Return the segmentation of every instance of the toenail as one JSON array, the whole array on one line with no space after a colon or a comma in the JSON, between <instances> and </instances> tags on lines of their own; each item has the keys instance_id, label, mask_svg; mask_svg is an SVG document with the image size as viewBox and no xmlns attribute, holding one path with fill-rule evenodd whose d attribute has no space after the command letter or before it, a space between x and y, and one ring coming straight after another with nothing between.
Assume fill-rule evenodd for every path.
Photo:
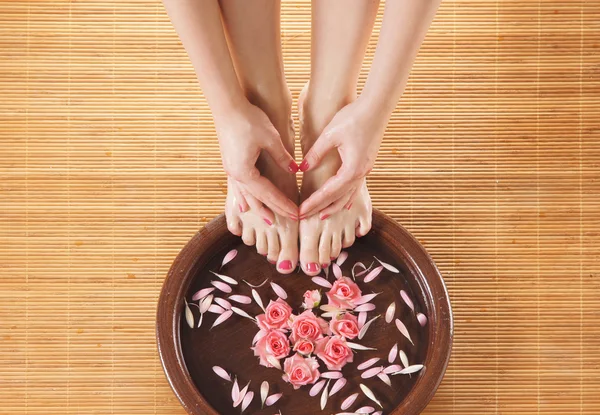
<instances>
[{"instance_id":1,"label":"toenail","mask_svg":"<svg viewBox=\"0 0 600 415\"><path fill-rule=\"evenodd\" d=\"M274 261L270 259L267 258L267 261L271 264L276 264L276 261Z\"/></svg>"},{"instance_id":2,"label":"toenail","mask_svg":"<svg viewBox=\"0 0 600 415\"><path fill-rule=\"evenodd\" d=\"M298 172L299 168L299 166L293 161L291 161L288 168L289 171L294 174Z\"/></svg>"},{"instance_id":3,"label":"toenail","mask_svg":"<svg viewBox=\"0 0 600 415\"><path fill-rule=\"evenodd\" d=\"M272 226L273 224L269 219L265 218L263 218L263 219L267 225Z\"/></svg>"},{"instance_id":4,"label":"toenail","mask_svg":"<svg viewBox=\"0 0 600 415\"><path fill-rule=\"evenodd\" d=\"M352 206L352 203L351 203L347 206L347 210L350 210Z\"/></svg>"},{"instance_id":5,"label":"toenail","mask_svg":"<svg viewBox=\"0 0 600 415\"><path fill-rule=\"evenodd\" d=\"M330 261L333 261L337 258L334 257L330 257Z\"/></svg>"},{"instance_id":6,"label":"toenail","mask_svg":"<svg viewBox=\"0 0 600 415\"><path fill-rule=\"evenodd\" d=\"M329 264L322 264L322 268L325 269L329 267Z\"/></svg>"},{"instance_id":7,"label":"toenail","mask_svg":"<svg viewBox=\"0 0 600 415\"><path fill-rule=\"evenodd\" d=\"M299 220L298 216L292 215L290 215L290 217L292 220L297 221Z\"/></svg>"},{"instance_id":8,"label":"toenail","mask_svg":"<svg viewBox=\"0 0 600 415\"><path fill-rule=\"evenodd\" d=\"M305 160L303 160L299 166L299 170L303 172L306 172L304 171L308 170L309 166L308 162Z\"/></svg>"},{"instance_id":9,"label":"toenail","mask_svg":"<svg viewBox=\"0 0 600 415\"><path fill-rule=\"evenodd\" d=\"M319 219L324 220L325 220L331 216L329 214L325 214L327 215L324 215Z\"/></svg>"},{"instance_id":10,"label":"toenail","mask_svg":"<svg viewBox=\"0 0 600 415\"><path fill-rule=\"evenodd\" d=\"M244 210L241 204L239 205L238 205L240 212L243 213L244 211Z\"/></svg>"},{"instance_id":11,"label":"toenail","mask_svg":"<svg viewBox=\"0 0 600 415\"><path fill-rule=\"evenodd\" d=\"M310 263L306 265L308 272L315 272L319 271L319 265L316 263Z\"/></svg>"},{"instance_id":12,"label":"toenail","mask_svg":"<svg viewBox=\"0 0 600 415\"><path fill-rule=\"evenodd\" d=\"M280 270L285 270L287 271L292 269L292 262L289 260L283 260L285 261L281 261L278 266Z\"/></svg>"}]
</instances>

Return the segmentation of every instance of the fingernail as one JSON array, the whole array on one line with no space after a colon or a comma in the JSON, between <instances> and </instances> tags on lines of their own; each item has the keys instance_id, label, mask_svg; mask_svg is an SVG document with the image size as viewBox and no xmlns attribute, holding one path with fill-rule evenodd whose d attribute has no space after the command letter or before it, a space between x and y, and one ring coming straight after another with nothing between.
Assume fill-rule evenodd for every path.
<instances>
[{"instance_id":1,"label":"fingernail","mask_svg":"<svg viewBox=\"0 0 600 415\"><path fill-rule=\"evenodd\" d=\"M303 160L299 166L299 170L303 172L306 172L304 171L308 170L309 166L308 162L305 160Z\"/></svg>"},{"instance_id":2,"label":"fingernail","mask_svg":"<svg viewBox=\"0 0 600 415\"><path fill-rule=\"evenodd\" d=\"M299 166L293 161L289 163L288 170L292 173L297 173L299 169Z\"/></svg>"},{"instance_id":3,"label":"fingernail","mask_svg":"<svg viewBox=\"0 0 600 415\"><path fill-rule=\"evenodd\" d=\"M329 264L322 264L322 268L325 269L329 267Z\"/></svg>"},{"instance_id":4,"label":"fingernail","mask_svg":"<svg viewBox=\"0 0 600 415\"><path fill-rule=\"evenodd\" d=\"M269 219L265 218L263 218L264 221L267 225L272 226L273 224Z\"/></svg>"},{"instance_id":5,"label":"fingernail","mask_svg":"<svg viewBox=\"0 0 600 415\"><path fill-rule=\"evenodd\" d=\"M316 263L311 263L307 264L307 270L310 272L315 272L319 271L319 265Z\"/></svg>"},{"instance_id":6,"label":"fingernail","mask_svg":"<svg viewBox=\"0 0 600 415\"><path fill-rule=\"evenodd\" d=\"M350 210L352 206L352 203L351 203L347 206L347 210Z\"/></svg>"},{"instance_id":7,"label":"fingernail","mask_svg":"<svg viewBox=\"0 0 600 415\"><path fill-rule=\"evenodd\" d=\"M298 216L290 215L290 218L295 221L298 221L299 220Z\"/></svg>"},{"instance_id":8,"label":"fingernail","mask_svg":"<svg viewBox=\"0 0 600 415\"><path fill-rule=\"evenodd\" d=\"M242 206L240 203L239 208L240 212L243 213L244 211Z\"/></svg>"},{"instance_id":9,"label":"fingernail","mask_svg":"<svg viewBox=\"0 0 600 415\"><path fill-rule=\"evenodd\" d=\"M300 215L299 220L305 220L306 218L306 216L301 216Z\"/></svg>"},{"instance_id":10,"label":"fingernail","mask_svg":"<svg viewBox=\"0 0 600 415\"><path fill-rule=\"evenodd\" d=\"M278 266L280 270L291 270L292 268L292 262L289 260L283 260L285 261L281 261Z\"/></svg>"},{"instance_id":11,"label":"fingernail","mask_svg":"<svg viewBox=\"0 0 600 415\"><path fill-rule=\"evenodd\" d=\"M267 261L271 264L276 264L276 261L273 261L267 258Z\"/></svg>"},{"instance_id":12,"label":"fingernail","mask_svg":"<svg viewBox=\"0 0 600 415\"><path fill-rule=\"evenodd\" d=\"M321 220L325 220L331 216L328 214L325 215L321 216L320 220L321 218Z\"/></svg>"}]
</instances>

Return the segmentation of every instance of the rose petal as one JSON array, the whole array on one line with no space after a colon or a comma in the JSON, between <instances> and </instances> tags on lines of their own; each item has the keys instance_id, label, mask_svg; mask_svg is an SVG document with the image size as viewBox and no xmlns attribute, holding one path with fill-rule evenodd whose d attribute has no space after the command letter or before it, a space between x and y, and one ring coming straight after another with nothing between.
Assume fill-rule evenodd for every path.
<instances>
[{"instance_id":1,"label":"rose petal","mask_svg":"<svg viewBox=\"0 0 600 415\"><path fill-rule=\"evenodd\" d=\"M254 321L256 321L255 319L246 312L243 310L237 307L232 307L231 310L232 311L237 314L243 317L248 318Z\"/></svg>"},{"instance_id":2,"label":"rose petal","mask_svg":"<svg viewBox=\"0 0 600 415\"><path fill-rule=\"evenodd\" d=\"M261 283L257 285L254 285L245 280L241 280L245 283L252 288L258 288L262 287L265 283L269 281L269 279L267 278Z\"/></svg>"},{"instance_id":3,"label":"rose petal","mask_svg":"<svg viewBox=\"0 0 600 415\"><path fill-rule=\"evenodd\" d=\"M227 320L233 315L233 311L231 310L226 310L221 314L215 320L212 326L211 325L211 329L221 324Z\"/></svg>"},{"instance_id":4,"label":"rose petal","mask_svg":"<svg viewBox=\"0 0 600 415\"><path fill-rule=\"evenodd\" d=\"M212 271L209 271L213 274L228 284L234 285L238 285L238 282L234 279L228 276L216 273Z\"/></svg>"},{"instance_id":5,"label":"rose petal","mask_svg":"<svg viewBox=\"0 0 600 415\"><path fill-rule=\"evenodd\" d=\"M380 267L377 267L368 273L364 278L364 283L368 283L372 281L377 277L378 277L382 270L383 270L383 266L378 266Z\"/></svg>"},{"instance_id":6,"label":"rose petal","mask_svg":"<svg viewBox=\"0 0 600 415\"><path fill-rule=\"evenodd\" d=\"M339 379L343 377L343 375L341 372L337 371L328 371L330 372L325 372L321 374L321 377L327 379Z\"/></svg>"},{"instance_id":7,"label":"rose petal","mask_svg":"<svg viewBox=\"0 0 600 415\"><path fill-rule=\"evenodd\" d=\"M252 295L255 301L263 311L266 311L261 298L257 291L254 289L252 289Z\"/></svg>"},{"instance_id":8,"label":"rose petal","mask_svg":"<svg viewBox=\"0 0 600 415\"><path fill-rule=\"evenodd\" d=\"M185 306L185 318L187 323L190 328L194 328L194 317L192 312L187 302L184 302Z\"/></svg>"},{"instance_id":9,"label":"rose petal","mask_svg":"<svg viewBox=\"0 0 600 415\"><path fill-rule=\"evenodd\" d=\"M322 393L320 403L321 410L324 410L325 406L326 406L329 395L329 394L328 390L330 381L328 379L328 381Z\"/></svg>"},{"instance_id":10,"label":"rose petal","mask_svg":"<svg viewBox=\"0 0 600 415\"><path fill-rule=\"evenodd\" d=\"M264 407L265 402L268 396L269 388L269 384L267 381L263 381L261 385L260 393L261 395L261 407Z\"/></svg>"},{"instance_id":11,"label":"rose petal","mask_svg":"<svg viewBox=\"0 0 600 415\"><path fill-rule=\"evenodd\" d=\"M395 267L390 264L386 263L382 261L376 257L374 257L384 268L391 272L395 273L399 273L400 271Z\"/></svg>"},{"instance_id":12,"label":"rose petal","mask_svg":"<svg viewBox=\"0 0 600 415\"><path fill-rule=\"evenodd\" d=\"M397 342L390 350L389 354L388 355L388 361L389 363L393 363L395 361L396 357L398 354L398 347Z\"/></svg>"},{"instance_id":13,"label":"rose petal","mask_svg":"<svg viewBox=\"0 0 600 415\"><path fill-rule=\"evenodd\" d=\"M416 317L419 323L422 327L425 327L427 323L427 318L424 314L420 313L417 313Z\"/></svg>"},{"instance_id":14,"label":"rose petal","mask_svg":"<svg viewBox=\"0 0 600 415\"><path fill-rule=\"evenodd\" d=\"M231 377L229 374L229 373L219 366L213 366L213 368L212 368L215 374L216 374L223 379L228 381L231 382Z\"/></svg>"},{"instance_id":15,"label":"rose petal","mask_svg":"<svg viewBox=\"0 0 600 415\"><path fill-rule=\"evenodd\" d=\"M219 297L216 297L212 300L216 303L219 304L222 308L226 309L226 310L231 308L231 303L228 301L224 299Z\"/></svg>"},{"instance_id":16,"label":"rose petal","mask_svg":"<svg viewBox=\"0 0 600 415\"><path fill-rule=\"evenodd\" d=\"M370 294L364 295L358 298L357 300L353 301L353 304L356 306L370 302L373 299L381 293L374 293Z\"/></svg>"},{"instance_id":17,"label":"rose petal","mask_svg":"<svg viewBox=\"0 0 600 415\"><path fill-rule=\"evenodd\" d=\"M335 382L330 391L329 394L330 398L332 396L343 388L347 383L347 379L342 377Z\"/></svg>"},{"instance_id":18,"label":"rose petal","mask_svg":"<svg viewBox=\"0 0 600 415\"><path fill-rule=\"evenodd\" d=\"M414 312L415 308L414 309L414 304L412 300L409 296L406 291L402 290L400 290L400 293L401 297L403 300L412 311Z\"/></svg>"},{"instance_id":19,"label":"rose petal","mask_svg":"<svg viewBox=\"0 0 600 415\"><path fill-rule=\"evenodd\" d=\"M342 272L340 267L337 263L333 263L332 266L333 273L336 279L339 279L343 277Z\"/></svg>"},{"instance_id":20,"label":"rose petal","mask_svg":"<svg viewBox=\"0 0 600 415\"><path fill-rule=\"evenodd\" d=\"M414 344L406 327L403 322L398 319L396 319L395 322L398 329L411 343L411 344L415 345Z\"/></svg>"},{"instance_id":21,"label":"rose petal","mask_svg":"<svg viewBox=\"0 0 600 415\"><path fill-rule=\"evenodd\" d=\"M325 385L327 381L324 379L318 382L313 386L311 388L309 392L309 394L312 398L313 397L319 394Z\"/></svg>"},{"instance_id":22,"label":"rose petal","mask_svg":"<svg viewBox=\"0 0 600 415\"><path fill-rule=\"evenodd\" d=\"M383 370L383 373L390 374L392 374L398 372L402 370L402 366L397 364L395 365L391 365L387 367Z\"/></svg>"},{"instance_id":23,"label":"rose petal","mask_svg":"<svg viewBox=\"0 0 600 415\"><path fill-rule=\"evenodd\" d=\"M201 314L205 313L211 305L213 300L214 296L213 294L209 294L208 296L201 300L200 304L199 305L199 309Z\"/></svg>"},{"instance_id":24,"label":"rose petal","mask_svg":"<svg viewBox=\"0 0 600 415\"><path fill-rule=\"evenodd\" d=\"M235 402L239 399L240 393L239 385L237 381L237 378L235 378L232 388L231 395L233 403L234 402Z\"/></svg>"},{"instance_id":25,"label":"rose petal","mask_svg":"<svg viewBox=\"0 0 600 415\"><path fill-rule=\"evenodd\" d=\"M385 317L385 321L388 323L391 323L394 318L395 314L396 307L396 303L394 302L392 302L388 307L386 311Z\"/></svg>"},{"instance_id":26,"label":"rose petal","mask_svg":"<svg viewBox=\"0 0 600 415\"><path fill-rule=\"evenodd\" d=\"M363 325L359 332L358 339L362 339L365 335L369 328L372 323L380 317L378 314L377 316L373 317L373 318Z\"/></svg>"},{"instance_id":27,"label":"rose petal","mask_svg":"<svg viewBox=\"0 0 600 415\"><path fill-rule=\"evenodd\" d=\"M336 260L336 264L341 267L348 257L348 252L346 251L342 251Z\"/></svg>"},{"instance_id":28,"label":"rose petal","mask_svg":"<svg viewBox=\"0 0 600 415\"><path fill-rule=\"evenodd\" d=\"M283 395L283 393L278 393L276 394L270 395L266 400L265 402L266 406L271 406L275 404Z\"/></svg>"},{"instance_id":29,"label":"rose petal","mask_svg":"<svg viewBox=\"0 0 600 415\"><path fill-rule=\"evenodd\" d=\"M372 366L380 360L380 358L375 357L364 362L357 367L358 370L364 370Z\"/></svg>"},{"instance_id":30,"label":"rose petal","mask_svg":"<svg viewBox=\"0 0 600 415\"><path fill-rule=\"evenodd\" d=\"M250 383L249 381L248 384L239 392L239 396L237 400L234 401L233 406L236 407L244 400L247 393L248 393L248 390Z\"/></svg>"},{"instance_id":31,"label":"rose petal","mask_svg":"<svg viewBox=\"0 0 600 415\"><path fill-rule=\"evenodd\" d=\"M314 283L325 288L332 288L332 284L328 281L322 277L320 277L316 276L318 277L313 277L312 280Z\"/></svg>"},{"instance_id":32,"label":"rose petal","mask_svg":"<svg viewBox=\"0 0 600 415\"><path fill-rule=\"evenodd\" d=\"M280 370L281 370L281 366L280 361L273 356L271 355L267 355L266 358L267 361L274 367Z\"/></svg>"},{"instance_id":33,"label":"rose petal","mask_svg":"<svg viewBox=\"0 0 600 415\"><path fill-rule=\"evenodd\" d=\"M380 402L376 397L372 391L365 385L361 383L359 386L365 395L374 402L378 404L381 408L383 408L381 403Z\"/></svg>"},{"instance_id":34,"label":"rose petal","mask_svg":"<svg viewBox=\"0 0 600 415\"><path fill-rule=\"evenodd\" d=\"M203 299L205 297L214 291L216 289L213 287L207 287L209 288L205 288L198 291L192 296L192 300L195 301Z\"/></svg>"},{"instance_id":35,"label":"rose petal","mask_svg":"<svg viewBox=\"0 0 600 415\"><path fill-rule=\"evenodd\" d=\"M241 410L242 413L246 410L252 401L254 396L254 392L250 391L245 396L242 403Z\"/></svg>"},{"instance_id":36,"label":"rose petal","mask_svg":"<svg viewBox=\"0 0 600 415\"><path fill-rule=\"evenodd\" d=\"M233 249L227 253L224 258L221 265L221 268L230 262L236 257L238 252L236 249Z\"/></svg>"},{"instance_id":37,"label":"rose petal","mask_svg":"<svg viewBox=\"0 0 600 415\"><path fill-rule=\"evenodd\" d=\"M361 374L361 378L366 379L376 376L378 374L383 371L383 367L381 366L379 367L377 367L371 368L365 371Z\"/></svg>"},{"instance_id":38,"label":"rose petal","mask_svg":"<svg viewBox=\"0 0 600 415\"><path fill-rule=\"evenodd\" d=\"M354 311L357 312L367 312L372 311L376 309L376 307L374 304L370 303L364 303L366 304L362 304L354 308Z\"/></svg>"},{"instance_id":39,"label":"rose petal","mask_svg":"<svg viewBox=\"0 0 600 415\"><path fill-rule=\"evenodd\" d=\"M214 280L210 282L210 283L219 290L226 293L230 293L232 292L232 288L230 286L223 282L219 281L214 281Z\"/></svg>"},{"instance_id":40,"label":"rose petal","mask_svg":"<svg viewBox=\"0 0 600 415\"><path fill-rule=\"evenodd\" d=\"M344 410L348 409L356 400L359 395L358 393L354 393L346 398L342 403L341 405L341 409Z\"/></svg>"},{"instance_id":41,"label":"rose petal","mask_svg":"<svg viewBox=\"0 0 600 415\"><path fill-rule=\"evenodd\" d=\"M211 304L207 311L216 314L221 314L225 312L225 309L220 306L216 304Z\"/></svg>"},{"instance_id":42,"label":"rose petal","mask_svg":"<svg viewBox=\"0 0 600 415\"><path fill-rule=\"evenodd\" d=\"M254 337L252 341L252 345L256 344L259 340L268 334L268 332L264 330L259 330Z\"/></svg>"},{"instance_id":43,"label":"rose petal","mask_svg":"<svg viewBox=\"0 0 600 415\"><path fill-rule=\"evenodd\" d=\"M370 406L365 406L360 408L355 411L356 414L370 414L375 411L375 408L374 408Z\"/></svg>"},{"instance_id":44,"label":"rose petal","mask_svg":"<svg viewBox=\"0 0 600 415\"><path fill-rule=\"evenodd\" d=\"M400 360L403 366L406 367L410 366L408 358L406 354L403 350L400 350L399 355Z\"/></svg>"},{"instance_id":45,"label":"rose petal","mask_svg":"<svg viewBox=\"0 0 600 415\"><path fill-rule=\"evenodd\" d=\"M363 345L351 342L346 342L349 348L356 350L377 350L376 348L366 347L368 346L363 346Z\"/></svg>"},{"instance_id":46,"label":"rose petal","mask_svg":"<svg viewBox=\"0 0 600 415\"><path fill-rule=\"evenodd\" d=\"M288 296L285 290L279 285L273 282L270 283L273 290L277 296L284 300L286 300Z\"/></svg>"},{"instance_id":47,"label":"rose petal","mask_svg":"<svg viewBox=\"0 0 600 415\"><path fill-rule=\"evenodd\" d=\"M252 300L250 297L243 295L239 295L235 294L237 295L232 295L228 297L231 300L238 303L245 304L249 304L253 301Z\"/></svg>"},{"instance_id":48,"label":"rose petal","mask_svg":"<svg viewBox=\"0 0 600 415\"><path fill-rule=\"evenodd\" d=\"M358 321L358 326L361 330L364 326L367 319L367 312L359 312Z\"/></svg>"}]
</instances>

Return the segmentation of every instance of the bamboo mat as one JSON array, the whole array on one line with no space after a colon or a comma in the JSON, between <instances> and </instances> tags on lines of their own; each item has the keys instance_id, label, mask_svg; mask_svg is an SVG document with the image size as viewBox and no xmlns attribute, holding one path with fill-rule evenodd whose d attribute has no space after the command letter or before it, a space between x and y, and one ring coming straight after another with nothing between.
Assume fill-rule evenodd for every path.
<instances>
[{"instance_id":1,"label":"bamboo mat","mask_svg":"<svg viewBox=\"0 0 600 415\"><path fill-rule=\"evenodd\" d=\"M173 257L196 230L223 210L225 187L211 116L188 61L159 1L14 1L2 0L0 10L0 414L184 414L166 382L157 357L154 335L155 307L161 284ZM599 414L600 405L600 1L505 1L445 0L416 63L408 89L392 119L370 184L374 205L408 227L427 247L446 279L456 315L455 350L446 377L426 414ZM310 4L302 1L283 3L283 38L287 77L295 98L309 75ZM375 44L374 38L364 67L367 71Z\"/></svg>"}]
</instances>

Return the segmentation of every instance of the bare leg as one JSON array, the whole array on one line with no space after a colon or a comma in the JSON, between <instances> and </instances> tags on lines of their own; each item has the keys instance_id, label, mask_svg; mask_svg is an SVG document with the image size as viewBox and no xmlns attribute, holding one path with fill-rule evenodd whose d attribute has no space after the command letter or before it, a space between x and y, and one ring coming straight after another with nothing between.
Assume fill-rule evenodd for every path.
<instances>
[{"instance_id":1,"label":"bare leg","mask_svg":"<svg viewBox=\"0 0 600 415\"><path fill-rule=\"evenodd\" d=\"M323 130L340 109L356 99L356 92L358 77L379 5L379 0L312 0L312 27L311 76L310 81L305 87L298 102L301 121L301 140L303 155L307 152ZM365 182L355 195L348 195L345 208L322 219L318 214L302 220L300 224L300 261L306 274L315 275L334 258L338 256L342 248L353 244L356 236L362 236L370 230L372 209L369 194ZM334 151L327 155L318 167L304 174L300 199L305 200L329 178L335 174L341 165L338 153Z\"/></svg>"},{"instance_id":2,"label":"bare leg","mask_svg":"<svg viewBox=\"0 0 600 415\"><path fill-rule=\"evenodd\" d=\"M272 0L222 0L220 3L224 25L230 50L241 86L249 100L264 111L280 134L283 143L290 154L294 155L294 134L291 116L291 96L284 77L280 35L280 2ZM266 256L271 263L277 262L277 269L284 274L294 270L298 261L298 222L272 212L230 180L226 206L226 212L229 228L233 233L241 234L244 242L249 245L255 244L259 253ZM297 204L299 196L295 176L290 174L282 174L281 167L264 151L259 158L257 165L262 175L272 181L284 194Z\"/></svg>"}]
</instances>

